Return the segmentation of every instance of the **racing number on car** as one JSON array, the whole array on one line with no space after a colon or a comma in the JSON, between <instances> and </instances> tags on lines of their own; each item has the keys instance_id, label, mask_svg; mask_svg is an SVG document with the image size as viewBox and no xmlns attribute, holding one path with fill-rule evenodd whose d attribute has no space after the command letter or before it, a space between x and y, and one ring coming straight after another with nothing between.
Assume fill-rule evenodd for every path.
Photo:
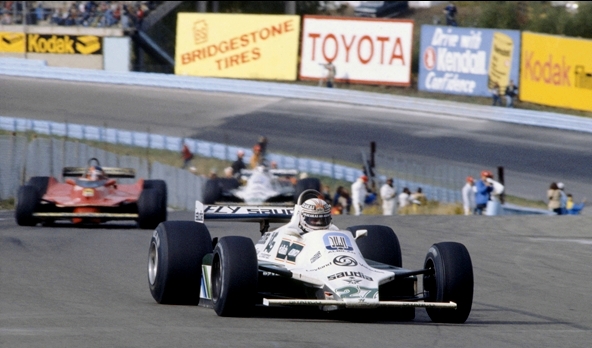
<instances>
[{"instance_id":1,"label":"racing number on car","mask_svg":"<svg viewBox=\"0 0 592 348\"><path fill-rule=\"evenodd\" d=\"M283 260L289 263L295 263L296 258L303 248L304 244L288 241L290 240L282 240L277 252L276 256L276 260L280 261Z\"/></svg>"},{"instance_id":2,"label":"racing number on car","mask_svg":"<svg viewBox=\"0 0 592 348\"><path fill-rule=\"evenodd\" d=\"M277 236L278 232L274 232L269 239L269 241L267 245L264 250L264 252L269 253L270 253L273 248L275 245L275 237Z\"/></svg>"},{"instance_id":3,"label":"racing number on car","mask_svg":"<svg viewBox=\"0 0 592 348\"><path fill-rule=\"evenodd\" d=\"M378 288L370 288L358 286L348 286L337 289L336 290L339 296L343 298L356 298L363 299L372 298L376 298L378 294Z\"/></svg>"}]
</instances>

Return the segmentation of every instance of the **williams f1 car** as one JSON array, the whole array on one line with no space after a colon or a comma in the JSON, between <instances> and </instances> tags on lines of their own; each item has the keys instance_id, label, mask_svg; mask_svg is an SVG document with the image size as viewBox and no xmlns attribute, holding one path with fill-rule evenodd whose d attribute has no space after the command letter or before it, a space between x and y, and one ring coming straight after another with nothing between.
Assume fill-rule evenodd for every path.
<instances>
[{"instance_id":1,"label":"williams f1 car","mask_svg":"<svg viewBox=\"0 0 592 348\"><path fill-rule=\"evenodd\" d=\"M148 180L140 179L132 184L118 184L115 178L135 178L135 171L129 168L101 167L99 161L95 158L90 158L87 167L64 167L62 173L64 178L69 177L63 182L59 182L56 178L39 176L30 178L27 183L18 189L15 217L17 224L23 226L34 226L38 223L51 223L58 220L68 220L75 224L84 223L100 223L112 220L135 220L140 228L153 229L161 222L166 221L167 213L167 190L166 183L161 180Z\"/></svg>"},{"instance_id":2,"label":"williams f1 car","mask_svg":"<svg viewBox=\"0 0 592 348\"><path fill-rule=\"evenodd\" d=\"M202 200L204 204L214 204L217 202L229 202L250 204L275 203L295 203L300 194L304 191L308 189L320 190L320 182L318 178L309 178L297 179L298 170L276 169L269 169L264 166L260 166L252 170L241 170L241 180L233 178L220 178L210 179L205 183L203 198ZM245 183L241 186L241 181Z\"/></svg>"},{"instance_id":3,"label":"williams f1 car","mask_svg":"<svg viewBox=\"0 0 592 348\"><path fill-rule=\"evenodd\" d=\"M312 231L302 235L298 228L299 210L303 208L304 197L312 191L308 190L303 193L294 207L206 205L196 201L195 221L169 221L161 223L153 233L149 249L148 272L149 288L154 299L161 304L199 305L211 308L220 316L249 316L257 306L309 306L332 312L370 310L390 313L398 320L411 320L415 318L415 308L423 307L434 322L461 323L466 321L471 311L473 296L473 269L469 253L464 245L456 242L444 242L433 244L427 253L423 267L417 270L403 269L399 239L390 227L378 225L353 226L342 230L333 225L330 229ZM259 222L262 236L256 244L249 238L238 236L227 236L212 239L205 224L206 220L222 220ZM270 222L286 222L281 227L268 231ZM422 277L422 289L418 291L418 276Z\"/></svg>"}]
</instances>

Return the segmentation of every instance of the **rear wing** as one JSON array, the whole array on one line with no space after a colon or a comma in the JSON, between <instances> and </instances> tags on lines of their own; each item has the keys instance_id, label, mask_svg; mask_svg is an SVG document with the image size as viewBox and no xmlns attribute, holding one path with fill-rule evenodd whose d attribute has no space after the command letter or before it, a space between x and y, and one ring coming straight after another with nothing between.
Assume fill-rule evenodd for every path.
<instances>
[{"instance_id":1,"label":"rear wing","mask_svg":"<svg viewBox=\"0 0 592 348\"><path fill-rule=\"evenodd\" d=\"M299 172L295 169L269 169L268 171L271 175L276 176L282 176L286 177L293 176L297 176ZM253 170L244 169L242 170L241 171L241 175L248 176L252 175L255 171Z\"/></svg>"},{"instance_id":2,"label":"rear wing","mask_svg":"<svg viewBox=\"0 0 592 348\"><path fill-rule=\"evenodd\" d=\"M270 222L277 223L286 223L290 221L294 213L294 207L284 206L258 206L236 205L204 205L201 201L196 201L195 206L195 222L203 224L205 220L227 220L243 222L260 222L260 231L263 233L268 230Z\"/></svg>"},{"instance_id":3,"label":"rear wing","mask_svg":"<svg viewBox=\"0 0 592 348\"><path fill-rule=\"evenodd\" d=\"M110 178L135 178L135 170L132 168L105 167L104 167L102 169L106 176ZM86 171L87 171L87 167L64 167L62 173L63 177L70 177L81 176L85 175Z\"/></svg>"}]
</instances>

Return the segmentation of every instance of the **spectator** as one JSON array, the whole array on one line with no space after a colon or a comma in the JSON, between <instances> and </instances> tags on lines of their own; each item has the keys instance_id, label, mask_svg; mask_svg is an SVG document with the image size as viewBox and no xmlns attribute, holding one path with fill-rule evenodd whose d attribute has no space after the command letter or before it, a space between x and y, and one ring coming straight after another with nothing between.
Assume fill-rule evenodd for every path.
<instances>
[{"instance_id":1,"label":"spectator","mask_svg":"<svg viewBox=\"0 0 592 348\"><path fill-rule=\"evenodd\" d=\"M580 202L582 203L575 203L573 200L573 195L571 194L567 194L567 200L566 204L567 214L570 215L578 215L583 208L585 204L586 200L585 198Z\"/></svg>"},{"instance_id":2,"label":"spectator","mask_svg":"<svg viewBox=\"0 0 592 348\"><path fill-rule=\"evenodd\" d=\"M323 67L327 70L326 75L326 87L331 88L333 88L334 84L334 80L336 73L336 68L332 61L327 62L329 63L323 65Z\"/></svg>"},{"instance_id":3,"label":"spectator","mask_svg":"<svg viewBox=\"0 0 592 348\"><path fill-rule=\"evenodd\" d=\"M250 160L250 165L251 169L255 169L256 168L260 165L262 164L263 158L262 152L260 144L255 144L253 147L253 153Z\"/></svg>"},{"instance_id":4,"label":"spectator","mask_svg":"<svg viewBox=\"0 0 592 348\"><path fill-rule=\"evenodd\" d=\"M366 175L362 175L353 183L351 187L352 195L352 203L354 210L355 215L361 215L363 211L364 205L365 200L368 193L367 187L366 185L368 181L368 177Z\"/></svg>"},{"instance_id":5,"label":"spectator","mask_svg":"<svg viewBox=\"0 0 592 348\"><path fill-rule=\"evenodd\" d=\"M557 183L553 182L552 182L548 190L547 191L548 205L548 209L558 214L558 215L562 215L561 202L561 195L560 190L558 187Z\"/></svg>"},{"instance_id":6,"label":"spectator","mask_svg":"<svg viewBox=\"0 0 592 348\"><path fill-rule=\"evenodd\" d=\"M457 9L454 3L450 2L445 8L444 11L443 11L446 17L446 25L456 27L457 25L456 19Z\"/></svg>"},{"instance_id":7,"label":"spectator","mask_svg":"<svg viewBox=\"0 0 592 348\"><path fill-rule=\"evenodd\" d=\"M260 136L257 143L260 147L261 153L261 164L265 165L266 161L265 163L266 158L268 141L266 137L264 136Z\"/></svg>"},{"instance_id":8,"label":"spectator","mask_svg":"<svg viewBox=\"0 0 592 348\"><path fill-rule=\"evenodd\" d=\"M409 189L410 188L404 187L402 192L400 193L398 197L399 209L403 208L407 206L411 203L411 193Z\"/></svg>"},{"instance_id":9,"label":"spectator","mask_svg":"<svg viewBox=\"0 0 592 348\"><path fill-rule=\"evenodd\" d=\"M414 205L426 205L427 203L427 198L423 192L421 187L418 187L415 193L411 194L410 199Z\"/></svg>"},{"instance_id":10,"label":"spectator","mask_svg":"<svg viewBox=\"0 0 592 348\"><path fill-rule=\"evenodd\" d=\"M332 199L329 185L324 184L323 186L322 184L322 193L323 197L321 198L327 202L327 204L332 205Z\"/></svg>"},{"instance_id":11,"label":"spectator","mask_svg":"<svg viewBox=\"0 0 592 348\"><path fill-rule=\"evenodd\" d=\"M506 103L506 107L513 107L514 105L514 98L517 97L518 93L518 89L516 85L514 83L511 79L509 84L506 88L505 93Z\"/></svg>"},{"instance_id":12,"label":"spectator","mask_svg":"<svg viewBox=\"0 0 592 348\"><path fill-rule=\"evenodd\" d=\"M229 166L224 169L224 177L227 178L234 178L233 174L233 170L232 167Z\"/></svg>"},{"instance_id":13,"label":"spectator","mask_svg":"<svg viewBox=\"0 0 592 348\"><path fill-rule=\"evenodd\" d=\"M485 170L481 172L481 177L475 184L476 193L475 197L475 201L476 205L475 212L476 215L482 215L485 210L486 210L487 204L490 199L491 192L493 191L493 186L486 180L492 176L491 172Z\"/></svg>"},{"instance_id":14,"label":"spectator","mask_svg":"<svg viewBox=\"0 0 592 348\"><path fill-rule=\"evenodd\" d=\"M333 205L332 204L331 213L333 215L343 215L344 213L344 208L341 203L338 202L337 204Z\"/></svg>"},{"instance_id":15,"label":"spectator","mask_svg":"<svg viewBox=\"0 0 592 348\"><path fill-rule=\"evenodd\" d=\"M383 214L388 216L393 215L395 206L396 190L395 186L393 184L393 179L389 177L384 185L380 189L380 196L382 200L382 206Z\"/></svg>"},{"instance_id":16,"label":"spectator","mask_svg":"<svg viewBox=\"0 0 592 348\"><path fill-rule=\"evenodd\" d=\"M498 83L496 82L490 91L492 95L493 100L493 104L491 105L495 106L497 105L502 106L500 94L500 87Z\"/></svg>"},{"instance_id":17,"label":"spectator","mask_svg":"<svg viewBox=\"0 0 592 348\"><path fill-rule=\"evenodd\" d=\"M471 175L466 178L466 182L462 189L462 194L464 214L469 216L475 208L475 192L474 179Z\"/></svg>"},{"instance_id":18,"label":"spectator","mask_svg":"<svg viewBox=\"0 0 592 348\"><path fill-rule=\"evenodd\" d=\"M244 151L242 150L238 150L237 153L237 158L231 165L232 170L233 168L233 174L235 178L240 179L241 175L241 171L246 168L246 166L243 160L244 155Z\"/></svg>"},{"instance_id":19,"label":"spectator","mask_svg":"<svg viewBox=\"0 0 592 348\"><path fill-rule=\"evenodd\" d=\"M503 194L505 187L501 183L493 179L493 174L489 173L487 179L487 183L491 185L492 189L488 203L487 201L486 215L501 215L501 195Z\"/></svg>"},{"instance_id":20,"label":"spectator","mask_svg":"<svg viewBox=\"0 0 592 348\"><path fill-rule=\"evenodd\" d=\"M348 192L343 186L339 186L336 191L335 196L334 194L332 205L334 206L338 204L342 205L342 213L345 214L349 214L351 205L351 198Z\"/></svg>"},{"instance_id":21,"label":"spectator","mask_svg":"<svg viewBox=\"0 0 592 348\"><path fill-rule=\"evenodd\" d=\"M185 143L183 143L182 150L181 150L183 161L182 169L185 169L194 157L193 153L190 150L187 144Z\"/></svg>"},{"instance_id":22,"label":"spectator","mask_svg":"<svg viewBox=\"0 0 592 348\"><path fill-rule=\"evenodd\" d=\"M561 182L558 182L557 185L558 188L560 193L560 206L562 214L566 214L567 212L567 206L566 208L567 202L567 196L564 190L565 185Z\"/></svg>"}]
</instances>

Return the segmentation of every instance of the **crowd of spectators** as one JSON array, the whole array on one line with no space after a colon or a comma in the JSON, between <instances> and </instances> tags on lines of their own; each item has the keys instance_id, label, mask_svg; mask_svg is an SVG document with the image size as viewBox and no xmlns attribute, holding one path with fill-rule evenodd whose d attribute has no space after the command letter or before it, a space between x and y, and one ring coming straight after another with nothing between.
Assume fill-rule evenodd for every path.
<instances>
[{"instance_id":1,"label":"crowd of spectators","mask_svg":"<svg viewBox=\"0 0 592 348\"><path fill-rule=\"evenodd\" d=\"M121 27L125 29L136 28L141 26L143 20L149 12L155 9L159 2L152 1L36 1L1 1L0 6L2 13L0 24L20 24L37 25L41 24L65 26L104 27Z\"/></svg>"}]
</instances>

